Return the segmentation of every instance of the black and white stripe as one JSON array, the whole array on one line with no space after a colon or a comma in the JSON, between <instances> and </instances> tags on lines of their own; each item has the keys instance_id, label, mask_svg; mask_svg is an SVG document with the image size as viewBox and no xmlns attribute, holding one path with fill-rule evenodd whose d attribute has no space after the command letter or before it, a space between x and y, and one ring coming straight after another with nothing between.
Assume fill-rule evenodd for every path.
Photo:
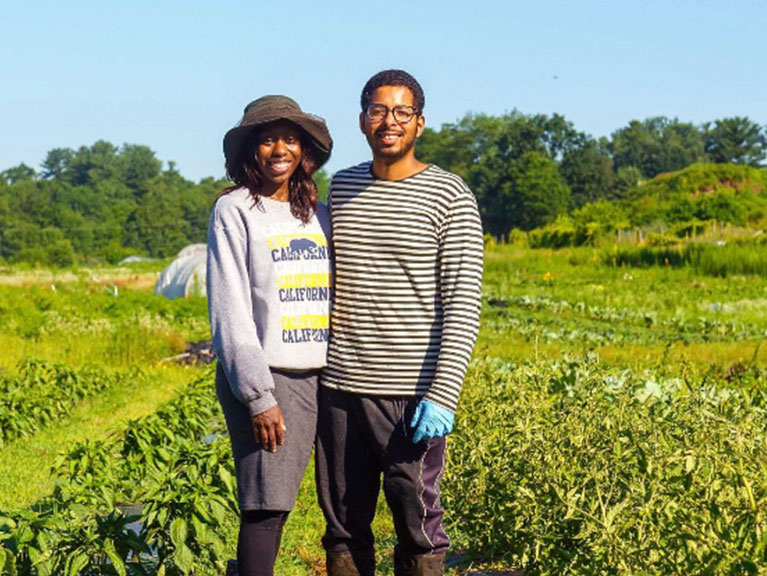
<instances>
[{"instance_id":1,"label":"black and white stripe","mask_svg":"<svg viewBox=\"0 0 767 576\"><path fill-rule=\"evenodd\" d=\"M369 162L339 172L333 177L329 200L335 256L335 300L332 312L328 364L322 378L322 385L351 392L380 395L422 395L454 411L479 326L483 247L482 230L475 198L461 178L434 165L402 181L378 180L372 176Z\"/></svg>"}]
</instances>

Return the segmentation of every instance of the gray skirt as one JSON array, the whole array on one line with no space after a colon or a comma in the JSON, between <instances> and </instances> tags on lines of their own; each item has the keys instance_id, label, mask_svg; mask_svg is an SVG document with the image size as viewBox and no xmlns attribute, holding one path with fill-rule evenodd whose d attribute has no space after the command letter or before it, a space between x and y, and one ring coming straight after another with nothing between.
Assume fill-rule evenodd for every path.
<instances>
[{"instance_id":1,"label":"gray skirt","mask_svg":"<svg viewBox=\"0 0 767 576\"><path fill-rule=\"evenodd\" d=\"M316 433L317 413L317 371L296 374L272 369L275 386L273 394L283 414L286 427L284 443L272 454L255 442L250 417L247 409L233 394L220 363L216 372L216 393L223 410L232 445L237 479L239 505L241 510L263 510L288 511L293 509L301 482L310 458Z\"/></svg>"}]
</instances>

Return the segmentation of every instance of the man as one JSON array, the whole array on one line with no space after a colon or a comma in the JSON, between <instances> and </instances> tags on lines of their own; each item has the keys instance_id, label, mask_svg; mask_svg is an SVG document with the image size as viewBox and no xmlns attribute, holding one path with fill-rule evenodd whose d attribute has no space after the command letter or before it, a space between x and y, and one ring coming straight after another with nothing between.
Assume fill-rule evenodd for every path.
<instances>
[{"instance_id":1,"label":"man","mask_svg":"<svg viewBox=\"0 0 767 576\"><path fill-rule=\"evenodd\" d=\"M416 159L414 145L425 126L423 90L413 76L401 70L387 70L374 75L363 88L359 121L373 154L373 160L336 173L331 184L330 201L335 257L335 293L327 367L322 376L316 456L318 491L327 526L323 539L329 576L374 575L373 521L382 475L384 492L392 512L396 534L395 575L442 575L449 541L442 526L439 487L445 456L445 437L451 430L459 393L478 331L483 247L481 224L474 196L460 177Z\"/></svg>"}]
</instances>

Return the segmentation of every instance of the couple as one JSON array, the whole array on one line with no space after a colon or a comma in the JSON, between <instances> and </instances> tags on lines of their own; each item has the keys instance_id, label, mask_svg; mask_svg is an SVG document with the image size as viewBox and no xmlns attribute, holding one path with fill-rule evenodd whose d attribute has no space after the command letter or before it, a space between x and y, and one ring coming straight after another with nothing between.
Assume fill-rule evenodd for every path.
<instances>
[{"instance_id":1,"label":"couple","mask_svg":"<svg viewBox=\"0 0 767 576\"><path fill-rule=\"evenodd\" d=\"M373 76L362 89L359 122L374 159L334 174L327 208L318 202L312 174L328 160L333 143L323 119L303 112L294 101L282 96L266 96L249 104L239 125L223 138L227 172L234 184L219 196L211 217L208 245L208 294L213 346L218 358L216 387L230 433L236 467L241 518L238 545L239 576L272 575L283 527L294 502L316 438L316 471L318 495L327 525L323 539L329 575L374 575L375 566L372 524L381 483L395 522L395 575L442 575L449 541L442 526L439 486L445 459L445 436L450 433L461 386L478 331L483 247L482 230L474 196L460 177L416 159L413 145L424 129L424 94L416 79L402 70L385 70Z\"/></svg>"}]
</instances>

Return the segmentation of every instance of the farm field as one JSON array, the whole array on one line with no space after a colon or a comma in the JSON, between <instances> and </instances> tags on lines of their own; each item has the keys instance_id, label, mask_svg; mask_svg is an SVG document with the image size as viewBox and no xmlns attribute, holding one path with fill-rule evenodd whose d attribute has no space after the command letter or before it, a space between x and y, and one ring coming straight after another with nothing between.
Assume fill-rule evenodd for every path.
<instances>
[{"instance_id":1,"label":"farm field","mask_svg":"<svg viewBox=\"0 0 767 576\"><path fill-rule=\"evenodd\" d=\"M502 245L486 251L482 328L462 396L443 486L448 529L454 541L450 572L525 569L527 574L767 574L767 345L767 279L760 276L703 276L686 267L615 267L595 249L534 250ZM167 301L150 293L159 266L62 273L8 271L0 277L0 565L1 574L222 574L225 561L233 557L236 539L233 473L228 442L213 390L211 368L163 361L208 334L204 299ZM309 469L296 508L287 525L277 573L291 575L323 574L324 558L319 542L323 526ZM381 574L391 574L392 525L382 502L376 525Z\"/></svg>"}]
</instances>

